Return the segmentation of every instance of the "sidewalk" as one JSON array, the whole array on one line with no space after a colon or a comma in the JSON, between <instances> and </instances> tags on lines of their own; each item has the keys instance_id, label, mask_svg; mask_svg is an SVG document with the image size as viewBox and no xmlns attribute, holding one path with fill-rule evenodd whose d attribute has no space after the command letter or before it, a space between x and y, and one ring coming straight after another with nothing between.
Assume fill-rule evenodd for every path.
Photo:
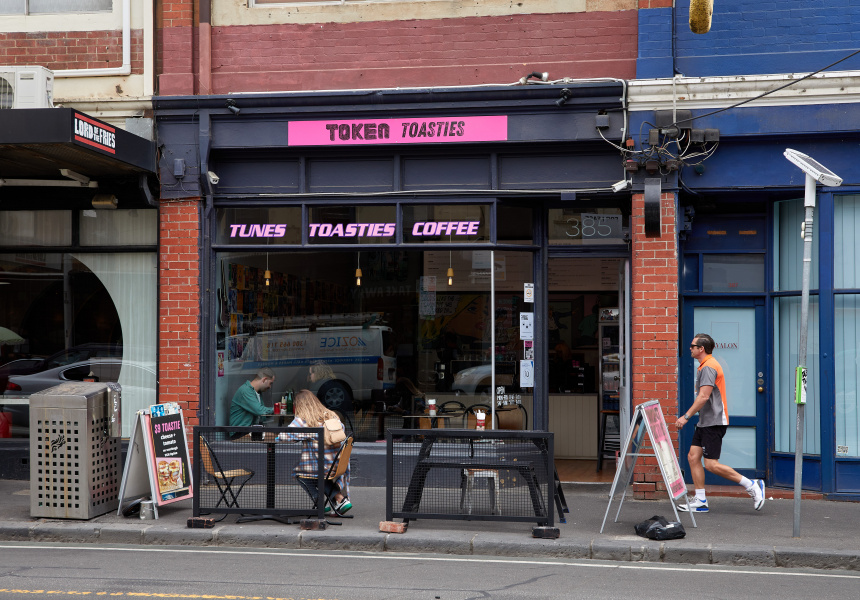
<instances>
[{"instance_id":1,"label":"sidewalk","mask_svg":"<svg viewBox=\"0 0 860 600\"><path fill-rule=\"evenodd\" d=\"M635 535L633 525L654 515L674 518L669 500L649 501L624 500L618 523L613 522L619 501L614 501L603 533L598 533L607 509L609 484L565 484L564 489L570 512L565 523L558 523L560 539L534 539L531 534L533 524L474 521L413 520L404 534L380 533L379 522L384 520L385 488L352 487L355 518L342 520L343 524L320 531L301 531L298 525L286 525L270 520L239 524L232 514L210 529L188 529L186 523L192 512L190 500L159 508L159 520L144 520L107 514L86 521L33 518L29 517L29 481L0 479L0 540L105 544L192 545L390 552L430 552L461 555L517 556L676 563L843 569L860 571L860 504L806 499L801 502L801 538L792 538L794 503L790 498L768 500L761 512L754 511L751 499L743 492L743 497L709 496L711 512L695 514L698 528L693 528L688 514L680 514L687 538L659 543Z\"/></svg>"}]
</instances>

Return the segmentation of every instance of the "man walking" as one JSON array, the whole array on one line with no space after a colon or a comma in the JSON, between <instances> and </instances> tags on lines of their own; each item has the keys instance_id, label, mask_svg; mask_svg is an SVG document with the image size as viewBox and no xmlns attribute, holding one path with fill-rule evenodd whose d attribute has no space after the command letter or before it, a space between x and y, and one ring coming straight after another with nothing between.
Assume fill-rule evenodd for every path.
<instances>
[{"instance_id":1,"label":"man walking","mask_svg":"<svg viewBox=\"0 0 860 600\"><path fill-rule=\"evenodd\" d=\"M699 418L688 455L688 459L695 490L695 497L688 498L687 503L677 507L681 511L709 512L705 489L705 469L713 473L743 486L753 499L755 511L761 510L765 500L765 488L763 480L751 480L743 476L732 468L719 462L723 438L726 433L729 420L728 416L724 374L721 366L712 355L715 344L713 339L707 334L696 334L690 346L691 356L699 362L695 383L696 397L692 407L676 421L675 425L678 430L684 427L695 413L699 411Z\"/></svg>"}]
</instances>

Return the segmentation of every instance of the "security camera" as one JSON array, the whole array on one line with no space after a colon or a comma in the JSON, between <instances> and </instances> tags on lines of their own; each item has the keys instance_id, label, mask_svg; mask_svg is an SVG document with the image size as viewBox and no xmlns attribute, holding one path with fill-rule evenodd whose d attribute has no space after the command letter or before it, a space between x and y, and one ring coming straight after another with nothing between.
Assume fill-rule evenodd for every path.
<instances>
[{"instance_id":1,"label":"security camera","mask_svg":"<svg viewBox=\"0 0 860 600\"><path fill-rule=\"evenodd\" d=\"M613 192L617 193L625 190L630 187L630 181L625 179L620 181L616 183L611 186L613 191Z\"/></svg>"},{"instance_id":2,"label":"security camera","mask_svg":"<svg viewBox=\"0 0 860 600\"><path fill-rule=\"evenodd\" d=\"M207 171L207 177L210 184L214 185L218 185L220 178L212 171Z\"/></svg>"},{"instance_id":3,"label":"security camera","mask_svg":"<svg viewBox=\"0 0 860 600\"><path fill-rule=\"evenodd\" d=\"M823 185L833 187L840 186L843 180L829 169L811 157L798 151L789 148L784 151L784 156L808 175Z\"/></svg>"}]
</instances>

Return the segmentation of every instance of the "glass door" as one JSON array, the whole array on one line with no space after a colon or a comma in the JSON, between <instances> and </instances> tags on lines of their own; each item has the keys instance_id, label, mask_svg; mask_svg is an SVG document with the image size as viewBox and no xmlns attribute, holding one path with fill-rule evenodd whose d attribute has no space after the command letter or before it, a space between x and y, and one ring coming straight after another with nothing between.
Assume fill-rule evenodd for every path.
<instances>
[{"instance_id":1,"label":"glass door","mask_svg":"<svg viewBox=\"0 0 860 600\"><path fill-rule=\"evenodd\" d=\"M682 342L680 411L689 410L695 397L695 376L698 364L685 349L696 333L708 333L717 344L713 354L722 367L725 375L729 420L729 429L724 439L720 462L732 467L745 476L759 478L766 477L766 431L768 399L771 395L769 386L770 376L767 366L765 347L765 313L763 299L752 299L690 301L685 304ZM685 427L681 432L681 466L689 473L686 457L694 431L694 427ZM707 472L706 484L725 485L727 481ZM695 425L698 420L695 416L690 425Z\"/></svg>"}]
</instances>

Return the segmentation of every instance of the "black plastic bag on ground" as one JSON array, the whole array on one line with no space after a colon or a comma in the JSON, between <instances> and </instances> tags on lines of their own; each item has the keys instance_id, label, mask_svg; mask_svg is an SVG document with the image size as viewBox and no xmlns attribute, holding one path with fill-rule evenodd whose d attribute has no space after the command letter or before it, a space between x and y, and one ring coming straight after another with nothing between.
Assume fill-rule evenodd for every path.
<instances>
[{"instance_id":1,"label":"black plastic bag on ground","mask_svg":"<svg viewBox=\"0 0 860 600\"><path fill-rule=\"evenodd\" d=\"M685 537L686 532L683 526L680 522L670 522L662 516L655 516L634 526L636 534L654 540L663 540L680 539Z\"/></svg>"}]
</instances>

